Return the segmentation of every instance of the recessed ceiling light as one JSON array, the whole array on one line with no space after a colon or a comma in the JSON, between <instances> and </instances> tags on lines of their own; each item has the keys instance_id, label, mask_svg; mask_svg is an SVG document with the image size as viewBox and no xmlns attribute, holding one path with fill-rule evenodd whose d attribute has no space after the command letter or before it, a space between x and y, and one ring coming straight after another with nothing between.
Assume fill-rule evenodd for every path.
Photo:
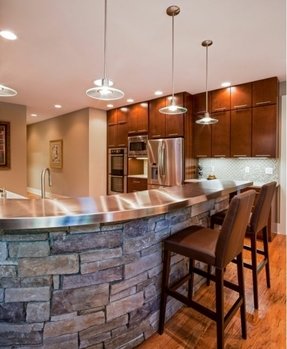
<instances>
[{"instance_id":1,"label":"recessed ceiling light","mask_svg":"<svg viewBox=\"0 0 287 349\"><path fill-rule=\"evenodd\" d=\"M159 96L163 94L163 92L159 90L158 90L153 93L158 96Z\"/></svg>"},{"instance_id":2,"label":"recessed ceiling light","mask_svg":"<svg viewBox=\"0 0 287 349\"><path fill-rule=\"evenodd\" d=\"M53 106L58 109L62 108L62 105L56 104Z\"/></svg>"},{"instance_id":3,"label":"recessed ceiling light","mask_svg":"<svg viewBox=\"0 0 287 349\"><path fill-rule=\"evenodd\" d=\"M122 111L125 112L129 111L128 110L128 108L127 107L123 107L119 109Z\"/></svg>"},{"instance_id":4,"label":"recessed ceiling light","mask_svg":"<svg viewBox=\"0 0 287 349\"><path fill-rule=\"evenodd\" d=\"M107 104L108 109L109 108L111 108L115 105L111 104Z\"/></svg>"},{"instance_id":5,"label":"recessed ceiling light","mask_svg":"<svg viewBox=\"0 0 287 349\"><path fill-rule=\"evenodd\" d=\"M231 86L231 83L229 82L225 82L221 83L222 88L223 87L227 87Z\"/></svg>"},{"instance_id":6,"label":"recessed ceiling light","mask_svg":"<svg viewBox=\"0 0 287 349\"><path fill-rule=\"evenodd\" d=\"M16 34L11 31L7 30L3 30L1 31L0 32L0 36L8 40L16 40L17 38Z\"/></svg>"},{"instance_id":7,"label":"recessed ceiling light","mask_svg":"<svg viewBox=\"0 0 287 349\"><path fill-rule=\"evenodd\" d=\"M130 103L134 102L134 99L130 98L129 99L128 97L127 102Z\"/></svg>"},{"instance_id":8,"label":"recessed ceiling light","mask_svg":"<svg viewBox=\"0 0 287 349\"><path fill-rule=\"evenodd\" d=\"M32 117L37 117L38 115L34 113L30 114Z\"/></svg>"},{"instance_id":9,"label":"recessed ceiling light","mask_svg":"<svg viewBox=\"0 0 287 349\"><path fill-rule=\"evenodd\" d=\"M144 102L140 104L142 107L147 108L148 107L148 103Z\"/></svg>"}]
</instances>

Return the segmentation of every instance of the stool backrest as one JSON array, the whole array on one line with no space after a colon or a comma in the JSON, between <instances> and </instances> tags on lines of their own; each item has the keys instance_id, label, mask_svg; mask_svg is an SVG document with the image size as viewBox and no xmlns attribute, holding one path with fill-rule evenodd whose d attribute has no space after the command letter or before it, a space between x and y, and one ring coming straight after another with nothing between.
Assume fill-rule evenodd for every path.
<instances>
[{"instance_id":1,"label":"stool backrest","mask_svg":"<svg viewBox=\"0 0 287 349\"><path fill-rule=\"evenodd\" d=\"M230 262L242 251L243 247L244 238L249 220L250 215L256 192L253 190L249 190L233 197L231 201L223 223L221 231L217 242L215 254L216 254L216 266L224 267Z\"/></svg>"},{"instance_id":2,"label":"stool backrest","mask_svg":"<svg viewBox=\"0 0 287 349\"><path fill-rule=\"evenodd\" d=\"M262 186L257 199L251 218L250 223L251 231L255 232L259 232L260 231L266 226L267 226L268 219L270 212L272 200L276 187L276 183L277 182L273 181Z\"/></svg>"}]
</instances>

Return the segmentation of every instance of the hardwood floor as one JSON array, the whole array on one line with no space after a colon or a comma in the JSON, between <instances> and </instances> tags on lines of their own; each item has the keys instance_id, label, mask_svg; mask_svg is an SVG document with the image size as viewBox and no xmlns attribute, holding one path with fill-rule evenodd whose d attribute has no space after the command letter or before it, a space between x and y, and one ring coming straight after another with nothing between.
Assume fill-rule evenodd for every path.
<instances>
[{"instance_id":1,"label":"hardwood floor","mask_svg":"<svg viewBox=\"0 0 287 349\"><path fill-rule=\"evenodd\" d=\"M247 330L248 340L241 339L240 320L239 310L225 330L225 349L286 349L286 237L282 235L277 235L269 245L270 252L271 272L271 288L267 290L264 270L259 275L259 311L254 311L253 300L251 272L252 271L245 269L246 308L247 314ZM184 307L179 311L166 323L165 330L163 335L155 334L137 348L140 349L216 349L216 327L215 323L194 310ZM202 287L194 297L206 305L214 304L214 286L212 282L211 285ZM227 277L231 279L236 279L235 266L231 263L226 272ZM231 292L226 292L225 302L228 303L233 299L234 294ZM248 253L245 258L249 259Z\"/></svg>"}]
</instances>

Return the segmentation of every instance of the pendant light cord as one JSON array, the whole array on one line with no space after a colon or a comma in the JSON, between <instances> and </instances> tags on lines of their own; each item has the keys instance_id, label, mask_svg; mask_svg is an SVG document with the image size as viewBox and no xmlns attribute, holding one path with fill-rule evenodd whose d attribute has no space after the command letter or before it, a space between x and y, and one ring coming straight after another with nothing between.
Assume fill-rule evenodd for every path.
<instances>
[{"instance_id":1,"label":"pendant light cord","mask_svg":"<svg viewBox=\"0 0 287 349\"><path fill-rule=\"evenodd\" d=\"M208 46L206 46L206 111L208 114Z\"/></svg>"},{"instance_id":2,"label":"pendant light cord","mask_svg":"<svg viewBox=\"0 0 287 349\"><path fill-rule=\"evenodd\" d=\"M171 104L173 105L175 104L174 97L174 13L172 16L172 99Z\"/></svg>"},{"instance_id":3,"label":"pendant light cord","mask_svg":"<svg viewBox=\"0 0 287 349\"><path fill-rule=\"evenodd\" d=\"M107 44L106 46L107 36L107 0L105 0L104 13L105 11L104 18L104 80L106 83L106 48Z\"/></svg>"}]
</instances>

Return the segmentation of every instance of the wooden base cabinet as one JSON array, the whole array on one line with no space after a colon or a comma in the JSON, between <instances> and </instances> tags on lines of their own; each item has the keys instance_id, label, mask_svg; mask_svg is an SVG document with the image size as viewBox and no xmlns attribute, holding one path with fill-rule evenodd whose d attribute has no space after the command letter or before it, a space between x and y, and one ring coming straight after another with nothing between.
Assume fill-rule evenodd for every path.
<instances>
[{"instance_id":1,"label":"wooden base cabinet","mask_svg":"<svg viewBox=\"0 0 287 349\"><path fill-rule=\"evenodd\" d=\"M147 180L148 179L144 178L128 177L128 192L134 192L138 191L147 190Z\"/></svg>"}]
</instances>

